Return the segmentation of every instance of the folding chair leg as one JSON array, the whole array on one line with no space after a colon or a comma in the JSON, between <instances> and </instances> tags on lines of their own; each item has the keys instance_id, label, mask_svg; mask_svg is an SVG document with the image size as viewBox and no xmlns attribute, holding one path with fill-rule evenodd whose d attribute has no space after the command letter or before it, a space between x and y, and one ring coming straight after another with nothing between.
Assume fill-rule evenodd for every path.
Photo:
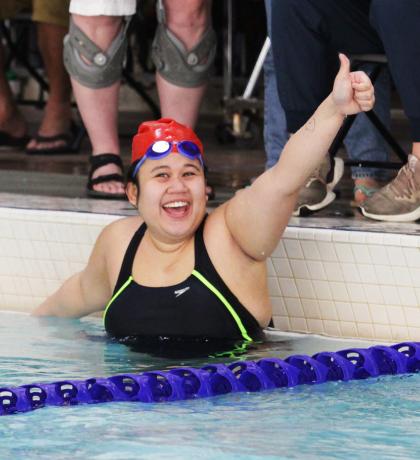
<instances>
[{"instance_id":1,"label":"folding chair leg","mask_svg":"<svg viewBox=\"0 0 420 460\"><path fill-rule=\"evenodd\" d=\"M8 46L16 59L18 61L27 69L30 74L37 82L43 91L49 92L49 85L22 54L19 51L12 41L8 28L3 24L5 23L0 23L0 29L1 33L4 37Z\"/></svg>"}]
</instances>

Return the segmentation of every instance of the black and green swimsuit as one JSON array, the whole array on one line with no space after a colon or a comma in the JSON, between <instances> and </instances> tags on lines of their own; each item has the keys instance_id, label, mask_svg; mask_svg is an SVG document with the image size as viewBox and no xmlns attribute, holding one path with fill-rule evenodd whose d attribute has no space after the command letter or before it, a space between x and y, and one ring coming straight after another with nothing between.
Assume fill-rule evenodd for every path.
<instances>
[{"instance_id":1,"label":"black and green swimsuit","mask_svg":"<svg viewBox=\"0 0 420 460\"><path fill-rule=\"evenodd\" d=\"M204 219L195 235L194 247L195 255L195 266L191 274L181 283L165 287L149 287L138 284L132 277L132 265L138 248L147 228L145 224L141 225L134 235L127 249L113 294L104 313L104 324L107 332L111 337L121 338L129 336L149 338L156 337L221 339L253 341L261 336L261 329L256 320L229 289L215 269L207 252L203 237Z\"/></svg>"}]
</instances>

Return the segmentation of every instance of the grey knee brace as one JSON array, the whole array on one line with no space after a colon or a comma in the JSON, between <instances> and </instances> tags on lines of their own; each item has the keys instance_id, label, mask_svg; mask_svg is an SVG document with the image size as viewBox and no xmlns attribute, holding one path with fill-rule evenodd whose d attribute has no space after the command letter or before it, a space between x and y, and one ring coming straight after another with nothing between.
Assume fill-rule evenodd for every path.
<instances>
[{"instance_id":1,"label":"grey knee brace","mask_svg":"<svg viewBox=\"0 0 420 460\"><path fill-rule=\"evenodd\" d=\"M216 52L216 36L214 30L210 27L206 32L199 42L191 51L187 51L182 42L167 28L163 8L162 2L158 0L157 4L158 12L157 16L159 22L154 40L152 46L152 59L156 67L157 71L164 79L177 86L186 87L197 87L203 85L208 80Z\"/></svg>"},{"instance_id":2,"label":"grey knee brace","mask_svg":"<svg viewBox=\"0 0 420 460\"><path fill-rule=\"evenodd\" d=\"M95 89L107 87L118 81L121 77L122 67L125 56L127 44L126 33L130 20L126 18L123 26L120 31L105 52L100 49L90 38L74 24L71 19L70 24L69 32L64 39L64 47L63 56L65 66L69 74L84 86ZM87 61L83 60L82 55Z\"/></svg>"}]
</instances>

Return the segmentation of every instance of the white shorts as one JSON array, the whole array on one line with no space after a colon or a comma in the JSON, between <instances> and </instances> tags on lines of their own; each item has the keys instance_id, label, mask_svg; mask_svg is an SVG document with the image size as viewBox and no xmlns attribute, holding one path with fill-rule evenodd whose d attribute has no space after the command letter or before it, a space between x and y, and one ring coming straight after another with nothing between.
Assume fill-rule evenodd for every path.
<instances>
[{"instance_id":1,"label":"white shorts","mask_svg":"<svg viewBox=\"0 0 420 460\"><path fill-rule=\"evenodd\" d=\"M129 16L135 14L136 8L136 0L71 0L70 5L70 13L78 14L86 16L97 16L101 15L112 16Z\"/></svg>"}]
</instances>

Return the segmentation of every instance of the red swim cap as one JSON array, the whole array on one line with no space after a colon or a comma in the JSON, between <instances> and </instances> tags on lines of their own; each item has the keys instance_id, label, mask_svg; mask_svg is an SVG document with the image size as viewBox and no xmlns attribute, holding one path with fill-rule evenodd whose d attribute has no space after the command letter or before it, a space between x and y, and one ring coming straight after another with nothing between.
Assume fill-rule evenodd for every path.
<instances>
[{"instance_id":1,"label":"red swim cap","mask_svg":"<svg viewBox=\"0 0 420 460\"><path fill-rule=\"evenodd\" d=\"M190 141L195 143L199 148L202 156L203 154L203 147L202 143L192 129L169 118L163 118L153 121L146 121L139 125L137 134L133 137L132 146L132 155L131 162L133 163L137 160L141 159L145 154L150 146L155 142L160 140L164 140L169 142L174 141Z\"/></svg>"}]
</instances>

